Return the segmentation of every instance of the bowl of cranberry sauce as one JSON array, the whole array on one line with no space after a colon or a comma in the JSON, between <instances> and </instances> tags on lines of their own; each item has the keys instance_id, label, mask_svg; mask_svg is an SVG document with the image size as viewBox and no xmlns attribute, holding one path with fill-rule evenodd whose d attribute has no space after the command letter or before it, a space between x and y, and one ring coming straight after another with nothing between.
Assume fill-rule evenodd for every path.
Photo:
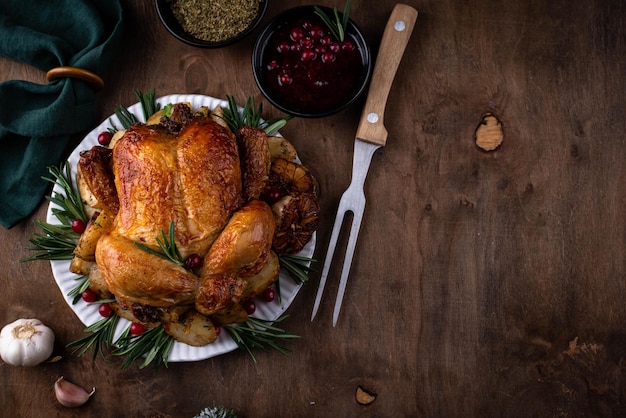
<instances>
[{"instance_id":1,"label":"bowl of cranberry sauce","mask_svg":"<svg viewBox=\"0 0 626 418\"><path fill-rule=\"evenodd\" d=\"M260 34L253 49L253 67L255 80L265 98L280 110L288 114L301 117L321 117L333 114L343 109L355 101L365 90L371 74L372 66L369 47L361 32L352 20L348 20L343 41L336 38L331 30L315 12L315 6L303 6L290 9L276 16ZM334 18L334 10L326 7L317 7L329 17Z\"/></svg>"}]
</instances>

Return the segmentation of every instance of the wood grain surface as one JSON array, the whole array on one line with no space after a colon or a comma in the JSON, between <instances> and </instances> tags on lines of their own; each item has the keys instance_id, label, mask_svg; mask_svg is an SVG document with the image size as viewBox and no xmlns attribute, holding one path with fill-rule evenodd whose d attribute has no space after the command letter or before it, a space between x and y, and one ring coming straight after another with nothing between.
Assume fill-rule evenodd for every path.
<instances>
[{"instance_id":1,"label":"wood grain surface","mask_svg":"<svg viewBox=\"0 0 626 418\"><path fill-rule=\"evenodd\" d=\"M256 364L241 350L200 362L170 363L168 367L119 370L120 360L73 356L64 346L82 335L83 325L64 302L47 262L20 263L37 221L45 218L46 203L28 220L0 234L1 324L23 317L37 317L54 329L61 362L25 369L0 363L0 415L20 417L192 417L208 405L232 406L243 417L614 417L626 415L626 85L626 4L622 1L522 0L406 1L420 13L390 93L384 119L389 133L387 145L374 155L366 185L367 205L338 327L331 322L339 269L332 269L324 299L315 322L309 320L319 277L315 273L291 306L285 328L303 337L289 345L293 355L258 352ZM116 105L136 103L134 92L156 88L157 94L196 93L244 100L248 95L265 104L266 117L279 116L257 90L250 66L254 35L225 49L199 50L179 43L160 25L152 1L125 1L126 40L99 96L99 113L104 120ZM364 100L338 114L323 119L294 119L282 130L320 181L322 219L316 252L320 270L338 200L350 179L353 140ZM381 0L377 2L352 1L352 15L375 51L394 2ZM95 396L80 409L65 409L54 400L53 383L60 376L86 387L96 386ZM475 145L474 132L487 111L502 121L503 144L493 152L484 152ZM45 83L45 74L22 64L0 58L0 80L25 79ZM281 11L305 1L271 1L264 22ZM369 407L354 401L358 385L378 395Z\"/></svg>"}]
</instances>

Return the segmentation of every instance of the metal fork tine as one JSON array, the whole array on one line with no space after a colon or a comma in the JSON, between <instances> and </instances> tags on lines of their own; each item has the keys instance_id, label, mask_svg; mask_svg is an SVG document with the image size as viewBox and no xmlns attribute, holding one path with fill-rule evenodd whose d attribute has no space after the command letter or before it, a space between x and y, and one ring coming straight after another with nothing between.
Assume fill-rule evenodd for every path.
<instances>
[{"instance_id":1,"label":"metal fork tine","mask_svg":"<svg viewBox=\"0 0 626 418\"><path fill-rule=\"evenodd\" d=\"M341 197L330 239L311 318L313 321L318 311L339 236L346 213L351 211L354 215L347 246L345 256L335 308L333 326L336 324L353 256L365 204L365 197L363 188L368 169L373 155L380 145L368 143L357 139L355 143L353 159L353 177L349 186Z\"/></svg>"},{"instance_id":2,"label":"metal fork tine","mask_svg":"<svg viewBox=\"0 0 626 418\"><path fill-rule=\"evenodd\" d=\"M311 319L312 322L318 311L320 305L329 271L336 247L339 235L345 216L346 212L343 206L345 206L345 200L342 195L339 205L334 223L324 264L313 309Z\"/></svg>"},{"instance_id":3,"label":"metal fork tine","mask_svg":"<svg viewBox=\"0 0 626 418\"><path fill-rule=\"evenodd\" d=\"M362 218L363 218L363 211L352 211L353 214L353 218L349 235L340 281L333 314L333 327L336 325L341 308L342 302L346 287L352 262Z\"/></svg>"}]
</instances>

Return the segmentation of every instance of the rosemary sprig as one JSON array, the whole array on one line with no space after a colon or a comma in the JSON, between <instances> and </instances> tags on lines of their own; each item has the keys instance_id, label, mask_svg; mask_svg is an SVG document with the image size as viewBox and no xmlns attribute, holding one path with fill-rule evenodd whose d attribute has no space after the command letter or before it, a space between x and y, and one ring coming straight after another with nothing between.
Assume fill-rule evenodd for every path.
<instances>
[{"instance_id":1,"label":"rosemary sprig","mask_svg":"<svg viewBox=\"0 0 626 418\"><path fill-rule=\"evenodd\" d=\"M129 326L124 330L118 339L114 341L114 334L120 317L114 314L110 317L101 319L83 330L91 334L69 344L65 347L75 349L71 352L78 356L84 355L88 350L93 349L93 359L99 355L106 360L105 352L109 352L115 356L125 356L120 367L125 370L136 360L145 357L139 367L141 369L154 362L155 367L162 365L167 366L168 358L175 341L173 337L167 334L161 326L154 327L139 335L131 335ZM256 364L257 360L252 351L258 348L266 352L268 347L274 349L285 355L290 355L289 351L278 342L281 341L300 338L300 336L288 333L282 329L273 325L287 319L288 315L284 315L273 321L250 317L242 324L236 324L224 325L225 329L240 349L246 350Z\"/></svg>"},{"instance_id":2,"label":"rosemary sprig","mask_svg":"<svg viewBox=\"0 0 626 418\"><path fill-rule=\"evenodd\" d=\"M288 333L284 330L273 325L273 323L279 323L288 318L288 315L283 315L274 321L266 320L258 318L250 317L243 323L239 324L233 324L224 326L225 329L239 348L247 351L255 363L257 362L256 358L251 350L256 349L260 349L266 352L268 347L276 350L285 355L290 355L290 351L276 341L296 339L301 337L297 335Z\"/></svg>"},{"instance_id":3,"label":"rosemary sprig","mask_svg":"<svg viewBox=\"0 0 626 418\"><path fill-rule=\"evenodd\" d=\"M170 261L180 266L184 265L185 261L178 249L175 240L175 226L173 220L169 226L169 236L161 229L161 237L157 237L156 241L160 248L161 252L155 250L139 242L135 242L135 245L141 249L151 254Z\"/></svg>"},{"instance_id":4,"label":"rosemary sprig","mask_svg":"<svg viewBox=\"0 0 626 418\"><path fill-rule=\"evenodd\" d=\"M303 284L309 280L308 273L317 271L309 266L317 260L311 258L299 256L294 254L279 255L279 261L280 265L292 278L297 284Z\"/></svg>"},{"instance_id":5,"label":"rosemary sprig","mask_svg":"<svg viewBox=\"0 0 626 418\"><path fill-rule=\"evenodd\" d=\"M271 136L275 134L286 125L287 121L291 119L291 115L279 118L274 118L262 121L263 108L261 103L255 110L255 104L252 97L248 97L242 109L239 108L233 96L227 96L228 107L223 109L223 119L225 120L232 132L236 132L244 126L256 127L264 130L267 136Z\"/></svg>"},{"instance_id":6,"label":"rosemary sprig","mask_svg":"<svg viewBox=\"0 0 626 418\"><path fill-rule=\"evenodd\" d=\"M162 365L167 366L168 358L174 343L174 338L167 334L163 328L159 326L150 329L139 335L132 335L129 327L125 330L115 343L118 347L111 352L117 356L125 356L120 368L125 369L129 366L136 360L144 356L146 356L138 368L143 369L154 361L155 367Z\"/></svg>"},{"instance_id":7,"label":"rosemary sprig","mask_svg":"<svg viewBox=\"0 0 626 418\"><path fill-rule=\"evenodd\" d=\"M331 32L335 38L341 42L344 41L348 23L349 19L350 1L351 0L347 0L345 4L343 13L341 18L339 15L339 13L336 7L334 7L333 12L333 16L329 17L322 9L317 6L314 6L315 14L317 14L328 27Z\"/></svg>"},{"instance_id":8,"label":"rosemary sprig","mask_svg":"<svg viewBox=\"0 0 626 418\"><path fill-rule=\"evenodd\" d=\"M63 225L70 225L73 219L80 219L86 222L89 219L85 212L80 196L71 179L71 170L69 162L66 161L58 167L50 166L48 170L52 177L41 177L45 180L61 188L61 193L56 192L46 199L57 205L59 208L53 208L52 212Z\"/></svg>"},{"instance_id":9,"label":"rosemary sprig","mask_svg":"<svg viewBox=\"0 0 626 418\"><path fill-rule=\"evenodd\" d=\"M117 117L121 124L124 129L127 129L135 123L139 122L138 121L135 115L129 111L126 107L120 105L114 109L114 113Z\"/></svg>"},{"instance_id":10,"label":"rosemary sprig","mask_svg":"<svg viewBox=\"0 0 626 418\"><path fill-rule=\"evenodd\" d=\"M72 304L76 304L81 298L81 294L88 289L90 284L88 275L77 276L74 280L77 281L77 285L67 292L67 296L72 297Z\"/></svg>"},{"instance_id":11,"label":"rosemary sprig","mask_svg":"<svg viewBox=\"0 0 626 418\"><path fill-rule=\"evenodd\" d=\"M155 113L160 109L160 104L157 103L155 97L155 88L145 93L141 93L140 91L136 91L135 94L139 101L140 102L145 122Z\"/></svg>"},{"instance_id":12,"label":"rosemary sprig","mask_svg":"<svg viewBox=\"0 0 626 418\"><path fill-rule=\"evenodd\" d=\"M153 88L145 93L136 90L135 94L139 101L141 106L142 112L144 116L144 120L146 120L160 109L160 105L156 101L156 93ZM137 117L125 107L123 105L119 105L114 110L114 114L116 115L122 126L122 128L127 129L133 124L138 122ZM119 129L110 118L109 120L111 127L106 129L113 134L119 130Z\"/></svg>"},{"instance_id":13,"label":"rosemary sprig","mask_svg":"<svg viewBox=\"0 0 626 418\"><path fill-rule=\"evenodd\" d=\"M106 360L105 351L110 351L114 343L114 334L120 317L114 314L108 318L104 318L85 328L83 331L90 334L76 341L70 343L65 347L75 349L71 352L80 357L88 351L88 350L93 349L93 360L99 355Z\"/></svg>"},{"instance_id":14,"label":"rosemary sprig","mask_svg":"<svg viewBox=\"0 0 626 418\"><path fill-rule=\"evenodd\" d=\"M71 223L74 219L80 219L87 223L88 219L79 194L71 180L70 164L66 161L58 167L50 166L48 170L52 177L41 177L45 180L60 187L61 192L56 192L45 198L55 205L51 210L52 214L57 218L60 224L51 224L41 221L34 222L42 231L34 234L28 241L33 245L26 248L36 252L31 256L19 261L23 262L37 260L65 260L72 259L75 246L79 235L72 230Z\"/></svg>"},{"instance_id":15,"label":"rosemary sprig","mask_svg":"<svg viewBox=\"0 0 626 418\"><path fill-rule=\"evenodd\" d=\"M59 225L51 224L41 221L36 221L35 224L40 228L42 232L37 232L28 240L32 245L25 248L34 252L31 256L21 259L20 262L25 262L39 260L72 260L78 236L68 225Z\"/></svg>"}]
</instances>

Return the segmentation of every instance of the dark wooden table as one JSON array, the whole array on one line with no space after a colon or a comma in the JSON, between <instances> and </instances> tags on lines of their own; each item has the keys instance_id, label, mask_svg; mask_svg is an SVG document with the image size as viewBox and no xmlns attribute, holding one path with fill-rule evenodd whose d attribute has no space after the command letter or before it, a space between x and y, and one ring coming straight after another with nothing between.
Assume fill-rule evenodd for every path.
<instances>
[{"instance_id":1,"label":"dark wooden table","mask_svg":"<svg viewBox=\"0 0 626 418\"><path fill-rule=\"evenodd\" d=\"M293 355L258 352L256 364L241 350L200 362L170 363L168 367L119 370L120 361L75 357L62 346L82 336L83 325L63 300L47 262L19 263L38 220L45 219L46 203L28 220L0 234L1 324L23 317L38 317L55 330L61 362L26 369L0 364L0 416L191 417L208 405L230 406L245 417L297 417L624 416L626 412L626 125L626 4L621 0L591 1L441 1L408 1L421 13L394 83L384 117L390 136L386 147L375 154L366 184L367 206L339 323L332 328L332 312L339 268L331 270L326 294L316 321L309 321L320 273L314 274L293 303L286 329L303 337L289 345ZM196 49L177 42L159 23L152 2L125 1L128 25L124 44L99 96L99 113L104 120L115 106L135 104L134 91L156 88L158 94L197 93L218 97L252 97L265 104L267 117L280 115L263 98L255 84L250 65L254 35L233 46L215 50ZM322 213L316 256L321 267L339 197L350 181L353 140L363 100L339 114L321 119L293 119L283 130L320 181ZM394 1L353 1L352 14L375 50ZM54 398L53 383L60 376L98 391L86 405L73 411L60 406ZM484 152L475 147L474 132L486 111L495 114L503 124L504 142L495 152ZM44 74L25 65L1 59L0 78L45 82ZM354 400L358 385L378 394L374 403L363 407ZM265 21L282 10L305 1L271 2Z\"/></svg>"}]
</instances>

